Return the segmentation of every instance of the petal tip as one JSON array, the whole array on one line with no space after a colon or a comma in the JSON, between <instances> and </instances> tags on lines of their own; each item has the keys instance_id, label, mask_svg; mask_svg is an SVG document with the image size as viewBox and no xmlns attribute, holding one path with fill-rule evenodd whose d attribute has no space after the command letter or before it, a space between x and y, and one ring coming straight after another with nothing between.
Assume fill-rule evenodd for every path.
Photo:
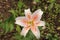
<instances>
[{"instance_id":1,"label":"petal tip","mask_svg":"<svg viewBox=\"0 0 60 40\"><path fill-rule=\"evenodd\" d=\"M38 10L40 14L40 15L44 13L43 12L41 9L38 9Z\"/></svg>"},{"instance_id":2,"label":"petal tip","mask_svg":"<svg viewBox=\"0 0 60 40\"><path fill-rule=\"evenodd\" d=\"M24 10L26 11L24 12L29 11L30 11L30 8Z\"/></svg>"}]
</instances>

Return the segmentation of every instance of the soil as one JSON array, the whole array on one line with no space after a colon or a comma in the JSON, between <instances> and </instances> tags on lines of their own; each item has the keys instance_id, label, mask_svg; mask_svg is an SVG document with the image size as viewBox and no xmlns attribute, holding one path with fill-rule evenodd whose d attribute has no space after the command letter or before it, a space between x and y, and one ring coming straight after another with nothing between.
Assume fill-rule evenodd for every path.
<instances>
[{"instance_id":1,"label":"soil","mask_svg":"<svg viewBox=\"0 0 60 40\"><path fill-rule=\"evenodd\" d=\"M12 15L11 14L9 11L9 10L13 8L14 9L16 9L18 0L0 0L0 21L4 21L3 22ZM0 40L16 40L13 38L12 37L15 32L15 31L11 32L10 32L6 34L2 35L0 35ZM1 27L0 30L1 31L2 31Z\"/></svg>"},{"instance_id":2,"label":"soil","mask_svg":"<svg viewBox=\"0 0 60 40\"><path fill-rule=\"evenodd\" d=\"M9 12L9 10L13 8L14 10L17 6L17 4L18 0L0 0L0 15L1 15L0 19L4 21L6 19L11 15Z\"/></svg>"}]
</instances>

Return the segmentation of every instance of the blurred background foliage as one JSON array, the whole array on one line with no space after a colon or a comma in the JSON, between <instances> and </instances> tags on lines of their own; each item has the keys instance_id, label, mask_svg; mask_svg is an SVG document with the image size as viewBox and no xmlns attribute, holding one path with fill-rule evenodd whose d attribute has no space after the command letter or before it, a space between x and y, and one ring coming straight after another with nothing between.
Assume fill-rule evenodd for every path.
<instances>
[{"instance_id":1,"label":"blurred background foliage","mask_svg":"<svg viewBox=\"0 0 60 40\"><path fill-rule=\"evenodd\" d=\"M4 15L0 13L0 18L4 17L2 18L4 18L4 22L1 18L0 21L0 38L1 40L4 39L5 40L5 37L6 35L8 40L8 37L12 36L11 37L10 40L37 40L31 31L29 31L26 37L21 36L20 33L22 28L21 27L21 26L15 24L15 18L19 16L24 16L24 10L28 8L30 8L32 12L33 12L38 9L41 9L44 13L41 20L44 20L46 23L46 27L47 28L43 29L40 27L39 27L41 35L40 39L38 40L60 40L60 1L59 3L60 0L18 0L16 7L17 8L11 8L7 11L10 13L10 17L9 15L8 18L6 18L3 16ZM9 34L10 36L8 36ZM13 1L14 0L12 0L12 1ZM15 4L14 3L14 5L15 5Z\"/></svg>"}]
</instances>

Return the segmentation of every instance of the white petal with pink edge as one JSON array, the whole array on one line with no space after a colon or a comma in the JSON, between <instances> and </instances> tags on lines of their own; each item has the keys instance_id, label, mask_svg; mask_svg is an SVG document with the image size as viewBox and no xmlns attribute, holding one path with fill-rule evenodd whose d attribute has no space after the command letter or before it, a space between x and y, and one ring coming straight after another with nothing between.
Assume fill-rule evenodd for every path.
<instances>
[{"instance_id":1,"label":"white petal with pink edge","mask_svg":"<svg viewBox=\"0 0 60 40\"><path fill-rule=\"evenodd\" d=\"M43 21L39 21L37 25L38 26L45 26L45 22Z\"/></svg>"},{"instance_id":2,"label":"white petal with pink edge","mask_svg":"<svg viewBox=\"0 0 60 40\"><path fill-rule=\"evenodd\" d=\"M35 11L32 16L34 20L38 20L37 21L41 19L43 13L44 12L40 10L42 9L39 9Z\"/></svg>"},{"instance_id":3,"label":"white petal with pink edge","mask_svg":"<svg viewBox=\"0 0 60 40\"><path fill-rule=\"evenodd\" d=\"M31 27L24 27L21 32L21 36L22 35L25 37L28 32L30 28Z\"/></svg>"},{"instance_id":4,"label":"white petal with pink edge","mask_svg":"<svg viewBox=\"0 0 60 40\"><path fill-rule=\"evenodd\" d=\"M31 28L31 30L38 40L40 37L40 32L38 28L39 27L33 27L35 28Z\"/></svg>"},{"instance_id":5,"label":"white petal with pink edge","mask_svg":"<svg viewBox=\"0 0 60 40\"><path fill-rule=\"evenodd\" d=\"M15 20L17 21L14 23L22 26L26 26L26 23L22 22L24 21L28 22L27 21L26 17L17 17Z\"/></svg>"},{"instance_id":6,"label":"white petal with pink edge","mask_svg":"<svg viewBox=\"0 0 60 40\"><path fill-rule=\"evenodd\" d=\"M25 12L25 16L29 19L31 19L31 13L30 9L26 9Z\"/></svg>"}]
</instances>

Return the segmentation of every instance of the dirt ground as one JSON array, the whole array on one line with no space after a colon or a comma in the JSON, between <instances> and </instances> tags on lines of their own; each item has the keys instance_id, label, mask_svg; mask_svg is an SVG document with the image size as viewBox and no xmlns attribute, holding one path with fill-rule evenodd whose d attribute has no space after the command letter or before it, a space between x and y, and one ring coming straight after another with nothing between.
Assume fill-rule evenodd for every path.
<instances>
[{"instance_id":1,"label":"dirt ground","mask_svg":"<svg viewBox=\"0 0 60 40\"><path fill-rule=\"evenodd\" d=\"M18 0L0 0L0 21L4 21L3 22L12 15L11 14L9 11L11 9L16 9ZM0 36L0 40L8 40L13 40L13 38L11 39L11 37L12 37L14 32L10 32L12 33L8 33L4 35L2 35ZM1 31L2 31L1 27L0 30Z\"/></svg>"}]
</instances>

